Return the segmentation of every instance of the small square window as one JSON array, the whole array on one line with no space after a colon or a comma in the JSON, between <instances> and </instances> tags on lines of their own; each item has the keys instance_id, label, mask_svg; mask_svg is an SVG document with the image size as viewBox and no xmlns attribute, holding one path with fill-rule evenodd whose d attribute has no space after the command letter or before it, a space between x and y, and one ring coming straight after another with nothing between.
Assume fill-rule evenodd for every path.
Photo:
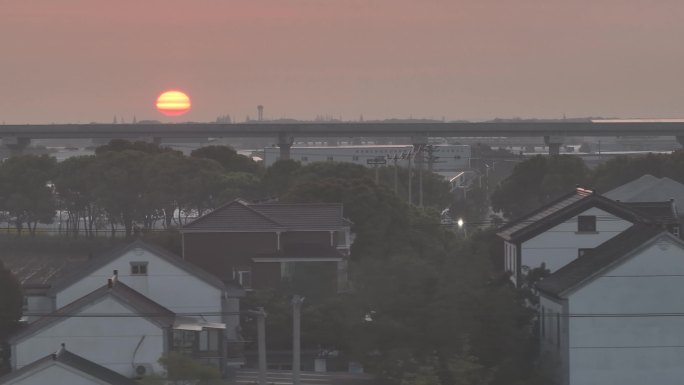
<instances>
[{"instance_id":1,"label":"small square window","mask_svg":"<svg viewBox=\"0 0 684 385\"><path fill-rule=\"evenodd\" d=\"M596 216L578 216L578 226L577 231L580 232L596 232Z\"/></svg>"},{"instance_id":2,"label":"small square window","mask_svg":"<svg viewBox=\"0 0 684 385\"><path fill-rule=\"evenodd\" d=\"M308 161L308 157L306 156L302 156L301 159L303 161Z\"/></svg>"},{"instance_id":3,"label":"small square window","mask_svg":"<svg viewBox=\"0 0 684 385\"><path fill-rule=\"evenodd\" d=\"M332 156L328 156L327 159L327 161L333 161L333 157Z\"/></svg>"},{"instance_id":4,"label":"small square window","mask_svg":"<svg viewBox=\"0 0 684 385\"><path fill-rule=\"evenodd\" d=\"M147 275L148 271L148 262L132 262L130 263L131 267L131 275Z\"/></svg>"}]
</instances>

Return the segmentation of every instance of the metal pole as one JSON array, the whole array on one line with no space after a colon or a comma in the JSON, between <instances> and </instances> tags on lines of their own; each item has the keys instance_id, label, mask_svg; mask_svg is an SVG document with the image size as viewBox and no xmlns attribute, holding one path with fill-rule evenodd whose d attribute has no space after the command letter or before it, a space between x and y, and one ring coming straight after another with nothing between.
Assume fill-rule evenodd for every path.
<instances>
[{"instance_id":1,"label":"metal pole","mask_svg":"<svg viewBox=\"0 0 684 385\"><path fill-rule=\"evenodd\" d=\"M423 147L424 146L420 145L418 151L417 156L418 154L418 159L417 163L419 174L419 207L423 207L423 170L424 158Z\"/></svg>"},{"instance_id":2,"label":"metal pole","mask_svg":"<svg viewBox=\"0 0 684 385\"><path fill-rule=\"evenodd\" d=\"M259 372L258 377L259 385L266 385L266 352L265 329L265 323L266 313L263 308L259 308L257 314L257 323L258 345L258 356Z\"/></svg>"},{"instance_id":3,"label":"metal pole","mask_svg":"<svg viewBox=\"0 0 684 385\"><path fill-rule=\"evenodd\" d=\"M409 205L412 205L412 167L411 160L412 154L413 153L409 152L408 159L408 201Z\"/></svg>"},{"instance_id":4,"label":"metal pole","mask_svg":"<svg viewBox=\"0 0 684 385\"><path fill-rule=\"evenodd\" d=\"M294 295L292 300L293 310L293 361L292 365L293 385L300 385L301 355L301 337L300 333L301 329L300 325L301 321L301 309L304 298L298 295Z\"/></svg>"},{"instance_id":5,"label":"metal pole","mask_svg":"<svg viewBox=\"0 0 684 385\"><path fill-rule=\"evenodd\" d=\"M395 153L394 160L394 190L395 194L398 194L398 162L397 164L398 159L396 154Z\"/></svg>"}]
</instances>

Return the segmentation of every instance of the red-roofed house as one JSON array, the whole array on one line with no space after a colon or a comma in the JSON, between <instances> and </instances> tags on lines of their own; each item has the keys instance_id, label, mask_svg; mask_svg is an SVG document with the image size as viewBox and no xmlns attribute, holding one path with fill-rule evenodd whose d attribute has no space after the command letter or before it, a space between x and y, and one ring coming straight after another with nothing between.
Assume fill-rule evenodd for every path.
<instances>
[{"instance_id":1,"label":"red-roofed house","mask_svg":"<svg viewBox=\"0 0 684 385\"><path fill-rule=\"evenodd\" d=\"M297 268L316 264L336 280L337 291L345 290L347 286L347 260L352 240L349 221L343 217L343 205L325 203L305 204L266 203L254 204L239 200L235 200L188 224L181 229L184 259L212 272L223 280L233 279L247 289L256 289L275 286L283 280L291 279Z\"/></svg>"}]
</instances>

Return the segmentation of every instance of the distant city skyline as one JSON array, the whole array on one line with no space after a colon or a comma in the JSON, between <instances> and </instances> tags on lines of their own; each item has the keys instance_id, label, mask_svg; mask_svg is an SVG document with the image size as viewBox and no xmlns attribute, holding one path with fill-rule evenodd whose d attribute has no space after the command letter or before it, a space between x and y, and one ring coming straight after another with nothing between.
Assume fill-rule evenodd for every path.
<instances>
[{"instance_id":1,"label":"distant city skyline","mask_svg":"<svg viewBox=\"0 0 684 385\"><path fill-rule=\"evenodd\" d=\"M643 118L684 118L684 89L680 69L684 67L684 51L678 38L684 35L684 2L672 0L578 0L574 1L520 0L514 2L498 0L246 0L189 2L177 0L123 1L115 2L65 0L57 3L46 0L9 1L0 5L0 45L3 59L0 65L0 123L23 124L111 122L114 115L124 120L211 121L229 114L234 121L258 118L257 105L263 105L263 119L291 118L310 121L321 115L345 120L420 119L483 121L498 118L529 118L554 119L584 117ZM168 118L156 111L155 100L162 91L179 88L192 97L193 109L182 117Z\"/></svg>"}]
</instances>

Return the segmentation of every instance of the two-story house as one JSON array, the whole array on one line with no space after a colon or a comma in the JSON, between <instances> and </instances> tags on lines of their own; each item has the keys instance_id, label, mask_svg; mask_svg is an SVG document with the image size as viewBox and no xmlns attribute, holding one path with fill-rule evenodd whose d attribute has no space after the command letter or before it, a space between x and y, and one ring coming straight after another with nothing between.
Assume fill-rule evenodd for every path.
<instances>
[{"instance_id":1,"label":"two-story house","mask_svg":"<svg viewBox=\"0 0 684 385\"><path fill-rule=\"evenodd\" d=\"M352 239L350 229L351 224L343 215L343 206L339 204L318 203L312 204L278 203L251 203L241 200L235 200L185 225L181 230L184 259L199 266L225 280L232 279L240 283L244 289L257 289L274 286L315 265L319 274L329 277L334 281L336 290L341 291L347 289L347 262Z\"/></svg>"},{"instance_id":2,"label":"two-story house","mask_svg":"<svg viewBox=\"0 0 684 385\"><path fill-rule=\"evenodd\" d=\"M655 224L678 235L679 229L676 208L672 201L659 202L623 203L606 198L590 190L578 187L573 191L502 227L497 234L504 242L504 269L511 274L511 280L519 286L528 271L543 265L552 272L556 271L596 247L625 231L635 224Z\"/></svg>"},{"instance_id":3,"label":"two-story house","mask_svg":"<svg viewBox=\"0 0 684 385\"><path fill-rule=\"evenodd\" d=\"M64 344L59 350L29 364L0 378L0 385L43 385L47 384L92 385L138 385L138 382L86 359L67 350Z\"/></svg>"},{"instance_id":4,"label":"two-story house","mask_svg":"<svg viewBox=\"0 0 684 385\"><path fill-rule=\"evenodd\" d=\"M81 264L52 282L43 278L40 285L31 284L27 293L26 314L31 322L10 339L13 369L19 369L44 355L45 342L56 346L60 343L67 343L71 351L126 376L140 375L140 371L156 371L160 369L157 362L163 353L170 351L181 351L223 369L229 362L229 353L242 343L238 334L239 320L239 299L245 292L233 283L226 284L214 276L172 254L141 241L135 241L127 246Z\"/></svg>"},{"instance_id":5,"label":"two-story house","mask_svg":"<svg viewBox=\"0 0 684 385\"><path fill-rule=\"evenodd\" d=\"M542 363L556 374L558 383L562 385L631 385L654 384L672 385L681 384L684 374L684 304L681 298L684 287L684 242L658 227L636 224L561 268L537 284L540 299L539 312Z\"/></svg>"}]
</instances>

